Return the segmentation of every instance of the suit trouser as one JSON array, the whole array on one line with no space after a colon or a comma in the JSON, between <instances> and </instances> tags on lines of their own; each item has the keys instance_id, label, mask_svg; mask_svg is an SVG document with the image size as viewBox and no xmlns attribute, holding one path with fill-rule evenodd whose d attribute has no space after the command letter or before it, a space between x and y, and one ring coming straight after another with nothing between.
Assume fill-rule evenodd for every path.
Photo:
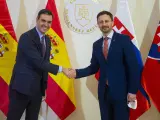
<instances>
[{"instance_id":1,"label":"suit trouser","mask_svg":"<svg viewBox=\"0 0 160 120\"><path fill-rule=\"evenodd\" d=\"M107 120L129 120L129 109L127 105L127 99L124 100L114 100L111 95L110 92L110 88L108 87L106 87L105 95L106 111L107 116ZM118 90L117 93L118 95ZM127 96L125 97L127 98Z\"/></svg>"},{"instance_id":2,"label":"suit trouser","mask_svg":"<svg viewBox=\"0 0 160 120\"><path fill-rule=\"evenodd\" d=\"M15 90L10 90L9 95L10 101L9 105L9 109L7 117L7 120L20 120L21 117L25 109L26 109L26 115L25 120L38 120L38 117L41 103L42 99L42 97L40 93L37 94L33 96L23 95L25 94L20 93Z\"/></svg>"}]
</instances>

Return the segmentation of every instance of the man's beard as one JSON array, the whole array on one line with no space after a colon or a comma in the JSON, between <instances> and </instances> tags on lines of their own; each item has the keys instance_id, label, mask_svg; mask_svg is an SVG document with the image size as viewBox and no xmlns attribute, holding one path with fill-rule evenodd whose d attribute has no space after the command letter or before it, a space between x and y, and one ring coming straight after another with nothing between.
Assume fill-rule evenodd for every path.
<instances>
[{"instance_id":1,"label":"man's beard","mask_svg":"<svg viewBox=\"0 0 160 120\"><path fill-rule=\"evenodd\" d=\"M107 27L102 27L101 31L105 34L109 33L112 29L111 29Z\"/></svg>"}]
</instances>

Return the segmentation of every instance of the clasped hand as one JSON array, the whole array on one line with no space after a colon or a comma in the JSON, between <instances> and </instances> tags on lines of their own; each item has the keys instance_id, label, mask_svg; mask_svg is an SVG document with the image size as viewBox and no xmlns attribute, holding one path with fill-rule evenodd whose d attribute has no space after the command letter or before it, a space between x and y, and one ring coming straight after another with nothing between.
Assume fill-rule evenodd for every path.
<instances>
[{"instance_id":1,"label":"clasped hand","mask_svg":"<svg viewBox=\"0 0 160 120\"><path fill-rule=\"evenodd\" d=\"M63 68L62 70L65 75L69 78L75 78L76 76L76 70L71 68Z\"/></svg>"}]
</instances>

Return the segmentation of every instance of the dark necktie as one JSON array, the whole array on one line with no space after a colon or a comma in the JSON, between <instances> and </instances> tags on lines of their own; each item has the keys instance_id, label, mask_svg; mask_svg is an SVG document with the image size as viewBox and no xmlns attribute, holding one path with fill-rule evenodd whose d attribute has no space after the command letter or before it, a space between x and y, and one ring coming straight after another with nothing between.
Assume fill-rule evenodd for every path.
<instances>
[{"instance_id":1,"label":"dark necktie","mask_svg":"<svg viewBox=\"0 0 160 120\"><path fill-rule=\"evenodd\" d=\"M42 54L44 58L46 50L45 41L45 36L42 36L41 38L42 50Z\"/></svg>"}]
</instances>

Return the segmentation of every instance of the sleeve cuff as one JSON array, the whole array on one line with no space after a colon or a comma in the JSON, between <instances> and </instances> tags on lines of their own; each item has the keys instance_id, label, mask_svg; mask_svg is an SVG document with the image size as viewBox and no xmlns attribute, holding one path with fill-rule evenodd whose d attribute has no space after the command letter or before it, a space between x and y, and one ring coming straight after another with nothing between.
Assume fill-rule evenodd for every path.
<instances>
[{"instance_id":1,"label":"sleeve cuff","mask_svg":"<svg viewBox=\"0 0 160 120\"><path fill-rule=\"evenodd\" d=\"M59 68L58 72L62 72L62 66L59 66Z\"/></svg>"}]
</instances>

